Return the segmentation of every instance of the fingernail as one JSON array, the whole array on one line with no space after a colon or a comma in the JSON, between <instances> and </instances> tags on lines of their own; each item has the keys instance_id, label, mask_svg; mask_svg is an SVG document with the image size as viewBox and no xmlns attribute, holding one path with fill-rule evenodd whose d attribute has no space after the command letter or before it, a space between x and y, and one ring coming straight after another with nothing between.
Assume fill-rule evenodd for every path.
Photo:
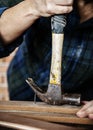
<instances>
[{"instance_id":1,"label":"fingernail","mask_svg":"<svg viewBox=\"0 0 93 130\"><path fill-rule=\"evenodd\" d=\"M85 113L83 112L77 112L76 115L80 117L84 117Z\"/></svg>"}]
</instances>

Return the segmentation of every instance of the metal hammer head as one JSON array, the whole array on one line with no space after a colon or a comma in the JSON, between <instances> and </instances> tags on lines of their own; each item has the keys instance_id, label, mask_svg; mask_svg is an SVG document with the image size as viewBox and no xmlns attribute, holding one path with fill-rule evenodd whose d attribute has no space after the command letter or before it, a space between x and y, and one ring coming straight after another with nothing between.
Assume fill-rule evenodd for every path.
<instances>
[{"instance_id":1,"label":"metal hammer head","mask_svg":"<svg viewBox=\"0 0 93 130\"><path fill-rule=\"evenodd\" d=\"M53 105L57 105L68 104L76 105L80 105L80 94L66 94L68 93L62 94L60 89L61 87L54 85L49 84L48 89L46 92L43 92L41 88L40 90L40 86L39 88L34 82L32 78L28 78L26 81L37 95L43 102Z\"/></svg>"}]
</instances>

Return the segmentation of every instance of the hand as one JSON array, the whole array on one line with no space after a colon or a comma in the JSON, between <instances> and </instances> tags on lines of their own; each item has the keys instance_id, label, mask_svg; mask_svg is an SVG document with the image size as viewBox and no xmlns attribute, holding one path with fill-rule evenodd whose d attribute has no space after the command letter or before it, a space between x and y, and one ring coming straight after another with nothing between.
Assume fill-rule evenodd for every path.
<instances>
[{"instance_id":1,"label":"hand","mask_svg":"<svg viewBox=\"0 0 93 130\"><path fill-rule=\"evenodd\" d=\"M9 44L10 43L19 36L35 22L35 20L42 16L45 17L52 16L50 15L58 14L69 13L72 9L73 0L25 0L21 2L15 6L4 11L1 17L0 18L0 32L3 40L5 44Z\"/></svg>"},{"instance_id":2,"label":"hand","mask_svg":"<svg viewBox=\"0 0 93 130\"><path fill-rule=\"evenodd\" d=\"M73 0L26 0L29 1L31 8L31 12L35 15L39 17L42 16L47 17L52 15L57 14L70 13L68 12L72 11Z\"/></svg>"},{"instance_id":3,"label":"hand","mask_svg":"<svg viewBox=\"0 0 93 130\"><path fill-rule=\"evenodd\" d=\"M75 114L79 117L82 118L87 117L91 119L93 119L93 100L91 101L86 101L82 102L84 103L84 106Z\"/></svg>"}]
</instances>

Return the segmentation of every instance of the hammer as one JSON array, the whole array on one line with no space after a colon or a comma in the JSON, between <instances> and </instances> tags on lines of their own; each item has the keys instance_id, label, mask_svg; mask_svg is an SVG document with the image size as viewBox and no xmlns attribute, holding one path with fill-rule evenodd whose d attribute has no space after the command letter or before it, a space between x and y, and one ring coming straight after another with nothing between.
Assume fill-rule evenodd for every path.
<instances>
[{"instance_id":1,"label":"hammer","mask_svg":"<svg viewBox=\"0 0 93 130\"><path fill-rule=\"evenodd\" d=\"M52 38L52 54L51 63L50 76L48 88L46 92L45 92L36 85L32 78L28 78L26 81L37 95L43 102L53 105L69 104L76 105L80 105L81 95L79 94L73 94L63 93L61 82L61 78L62 74L61 76L62 60L62 50L64 38L64 29L66 25L66 15L55 15L51 17L51 22Z\"/></svg>"}]
</instances>

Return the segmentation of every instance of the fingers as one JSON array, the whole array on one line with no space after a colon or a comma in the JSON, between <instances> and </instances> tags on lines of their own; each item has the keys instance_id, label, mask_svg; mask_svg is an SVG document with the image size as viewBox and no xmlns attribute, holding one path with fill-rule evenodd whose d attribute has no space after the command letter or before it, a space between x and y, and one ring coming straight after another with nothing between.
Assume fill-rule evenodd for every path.
<instances>
[{"instance_id":1,"label":"fingers","mask_svg":"<svg viewBox=\"0 0 93 130\"><path fill-rule=\"evenodd\" d=\"M27 0L30 1L31 5L31 8L32 14L37 15L39 17L43 16L46 17L56 14L61 14L68 13L72 11L73 0Z\"/></svg>"},{"instance_id":2,"label":"fingers","mask_svg":"<svg viewBox=\"0 0 93 130\"><path fill-rule=\"evenodd\" d=\"M80 109L81 110L77 112L76 115L81 118L88 117L92 119L93 119L93 101L89 101L91 102L85 102L85 105Z\"/></svg>"},{"instance_id":3,"label":"fingers","mask_svg":"<svg viewBox=\"0 0 93 130\"><path fill-rule=\"evenodd\" d=\"M48 13L55 14L62 14L71 12L73 8L72 9L73 1L74 0L51 0L53 1L50 0L50 2L47 0L47 7L46 5L47 9L46 7Z\"/></svg>"},{"instance_id":4,"label":"fingers","mask_svg":"<svg viewBox=\"0 0 93 130\"><path fill-rule=\"evenodd\" d=\"M56 4L57 5L69 6L73 4L73 0L53 0Z\"/></svg>"},{"instance_id":5,"label":"fingers","mask_svg":"<svg viewBox=\"0 0 93 130\"><path fill-rule=\"evenodd\" d=\"M59 5L51 7L53 8L51 11L51 8L48 8L47 11L48 14L53 14L51 15L56 14L63 14L71 12L73 8L71 7L73 6L60 6ZM56 10L56 11L55 12L55 10Z\"/></svg>"}]
</instances>

